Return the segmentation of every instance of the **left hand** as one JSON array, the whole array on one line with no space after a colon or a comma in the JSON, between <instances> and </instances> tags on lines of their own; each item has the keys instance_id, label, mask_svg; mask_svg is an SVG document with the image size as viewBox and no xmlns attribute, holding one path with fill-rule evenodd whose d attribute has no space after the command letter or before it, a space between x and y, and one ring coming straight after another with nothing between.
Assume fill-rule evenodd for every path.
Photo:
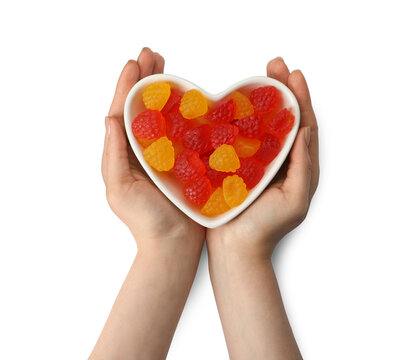
<instances>
[{"instance_id":1,"label":"left hand","mask_svg":"<svg viewBox=\"0 0 407 360\"><path fill-rule=\"evenodd\" d=\"M130 89L141 79L149 75L163 72L165 58L145 47L141 52L137 61L131 60L125 66L120 76L113 101L106 122L106 133L102 164L102 173L106 188L106 195L110 206L116 215L128 226L137 242L139 252L146 250L160 251L167 249L171 251L175 248L192 248L200 251L205 237L205 229L189 218L173 205L149 179L145 174L128 143L124 129L124 121L123 112L125 100Z\"/></svg>"}]
</instances>

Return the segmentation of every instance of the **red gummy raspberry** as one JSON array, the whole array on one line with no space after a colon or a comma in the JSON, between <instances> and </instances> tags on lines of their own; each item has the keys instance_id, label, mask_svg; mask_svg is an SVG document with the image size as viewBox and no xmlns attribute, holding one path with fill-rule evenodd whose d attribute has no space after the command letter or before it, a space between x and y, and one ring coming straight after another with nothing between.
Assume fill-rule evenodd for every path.
<instances>
[{"instance_id":1,"label":"red gummy raspberry","mask_svg":"<svg viewBox=\"0 0 407 360\"><path fill-rule=\"evenodd\" d=\"M186 119L182 116L178 110L167 113L169 114L165 117L166 121L166 129L167 137L171 140L175 142L181 141L186 131L187 131L193 127L193 123L192 120Z\"/></svg>"},{"instance_id":2,"label":"red gummy raspberry","mask_svg":"<svg viewBox=\"0 0 407 360\"><path fill-rule=\"evenodd\" d=\"M262 178L264 174L264 168L263 164L259 161L253 158L244 158L240 160L241 167L236 171L236 174L241 177L244 181L248 189L250 189L257 185Z\"/></svg>"},{"instance_id":3,"label":"red gummy raspberry","mask_svg":"<svg viewBox=\"0 0 407 360\"><path fill-rule=\"evenodd\" d=\"M165 135L166 126L164 117L162 115L159 110L151 110L149 109L139 114L133 121L132 126L132 131L135 137L150 139L156 139L161 137Z\"/></svg>"},{"instance_id":4,"label":"red gummy raspberry","mask_svg":"<svg viewBox=\"0 0 407 360\"><path fill-rule=\"evenodd\" d=\"M183 139L183 143L184 147L195 151L202 154L211 150L212 149L211 138L211 127L208 125L203 125L196 127L189 130L185 133Z\"/></svg>"},{"instance_id":5,"label":"red gummy raspberry","mask_svg":"<svg viewBox=\"0 0 407 360\"><path fill-rule=\"evenodd\" d=\"M250 100L254 107L255 113L262 115L268 114L275 110L281 102L281 96L279 90L273 86L267 86L265 87L261 87L253 90L250 95Z\"/></svg>"},{"instance_id":6,"label":"red gummy raspberry","mask_svg":"<svg viewBox=\"0 0 407 360\"><path fill-rule=\"evenodd\" d=\"M261 137L264 132L264 124L263 119L261 116L257 115L252 115L250 116L236 120L233 124L237 126L239 129L239 134L245 136L249 138L257 138Z\"/></svg>"},{"instance_id":7,"label":"red gummy raspberry","mask_svg":"<svg viewBox=\"0 0 407 360\"><path fill-rule=\"evenodd\" d=\"M278 154L280 152L281 146L280 140L276 137L270 134L265 134L265 135L260 146L260 147L254 156L254 157L265 165L269 164Z\"/></svg>"},{"instance_id":8,"label":"red gummy raspberry","mask_svg":"<svg viewBox=\"0 0 407 360\"><path fill-rule=\"evenodd\" d=\"M171 110L175 109L178 109L179 107L182 96L182 92L176 89L171 88L171 91L170 96L167 101L167 102L163 108L162 108L161 112L165 117Z\"/></svg>"},{"instance_id":9,"label":"red gummy raspberry","mask_svg":"<svg viewBox=\"0 0 407 360\"><path fill-rule=\"evenodd\" d=\"M228 123L232 121L233 120L236 113L236 104L233 99L231 99L223 103L218 107L207 114L205 117L208 120L215 123Z\"/></svg>"},{"instance_id":10,"label":"red gummy raspberry","mask_svg":"<svg viewBox=\"0 0 407 360\"><path fill-rule=\"evenodd\" d=\"M201 158L203 159L202 160L205 165L206 169L206 175L209 179L213 188L221 187L223 182L223 179L230 175L232 175L232 173L228 172L221 172L210 168L209 163L209 156L205 156Z\"/></svg>"},{"instance_id":11,"label":"red gummy raspberry","mask_svg":"<svg viewBox=\"0 0 407 360\"><path fill-rule=\"evenodd\" d=\"M176 178L183 182L188 182L204 175L206 171L205 165L200 158L198 153L194 151L189 149L185 149L176 156L173 170Z\"/></svg>"},{"instance_id":12,"label":"red gummy raspberry","mask_svg":"<svg viewBox=\"0 0 407 360\"><path fill-rule=\"evenodd\" d=\"M209 180L206 176L202 176L191 182L185 185L184 190L184 196L194 204L200 206L204 205L208 200L211 194L212 189L211 184Z\"/></svg>"},{"instance_id":13,"label":"red gummy raspberry","mask_svg":"<svg viewBox=\"0 0 407 360\"><path fill-rule=\"evenodd\" d=\"M266 128L267 131L277 136L282 136L288 134L292 128L294 124L294 116L290 111L285 108L284 109L280 111L267 123Z\"/></svg>"},{"instance_id":14,"label":"red gummy raspberry","mask_svg":"<svg viewBox=\"0 0 407 360\"><path fill-rule=\"evenodd\" d=\"M216 149L218 147L223 144L227 144L231 145L234 143L239 132L239 128L236 126L226 123L224 124L218 124L214 127L212 129L211 138L211 142L212 146Z\"/></svg>"}]
</instances>

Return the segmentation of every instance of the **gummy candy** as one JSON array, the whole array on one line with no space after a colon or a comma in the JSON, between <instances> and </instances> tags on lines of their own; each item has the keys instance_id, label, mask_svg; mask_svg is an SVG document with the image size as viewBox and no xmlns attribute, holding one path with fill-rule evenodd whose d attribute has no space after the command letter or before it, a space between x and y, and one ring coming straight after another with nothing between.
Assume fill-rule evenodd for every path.
<instances>
[{"instance_id":1,"label":"gummy candy","mask_svg":"<svg viewBox=\"0 0 407 360\"><path fill-rule=\"evenodd\" d=\"M282 136L288 134L292 128L294 124L294 115L289 111L285 108L280 111L267 123L266 128L267 131L277 136Z\"/></svg>"},{"instance_id":2,"label":"gummy candy","mask_svg":"<svg viewBox=\"0 0 407 360\"><path fill-rule=\"evenodd\" d=\"M207 202L210 197L212 188L209 180L206 176L201 176L195 180L186 184L184 188L184 194L186 198L196 205L201 206Z\"/></svg>"},{"instance_id":3,"label":"gummy candy","mask_svg":"<svg viewBox=\"0 0 407 360\"><path fill-rule=\"evenodd\" d=\"M254 156L257 160L261 161L264 165L266 165L272 161L278 154L280 152L281 146L280 140L274 136L270 134L265 134L259 149Z\"/></svg>"},{"instance_id":4,"label":"gummy candy","mask_svg":"<svg viewBox=\"0 0 407 360\"><path fill-rule=\"evenodd\" d=\"M212 194L209 199L206 203L201 210L201 214L208 216L215 216L223 213L229 210L230 210L230 208L225 201L222 188L218 187Z\"/></svg>"},{"instance_id":5,"label":"gummy candy","mask_svg":"<svg viewBox=\"0 0 407 360\"><path fill-rule=\"evenodd\" d=\"M237 170L240 166L240 162L238 157L233 146L231 145L224 144L219 147L210 155L209 160L209 164L211 168L218 171L227 172L233 172Z\"/></svg>"},{"instance_id":6,"label":"gummy candy","mask_svg":"<svg viewBox=\"0 0 407 360\"><path fill-rule=\"evenodd\" d=\"M234 143L239 131L238 127L235 126L230 124L224 123L226 124L219 124L213 127L212 129L211 138L211 142L212 146L216 149L218 147L223 144L228 144L230 145Z\"/></svg>"},{"instance_id":7,"label":"gummy candy","mask_svg":"<svg viewBox=\"0 0 407 360\"><path fill-rule=\"evenodd\" d=\"M233 124L236 125L239 129L239 134L245 136L249 138L259 138L264 132L264 124L263 119L261 116L257 115L253 115L234 121Z\"/></svg>"},{"instance_id":8,"label":"gummy candy","mask_svg":"<svg viewBox=\"0 0 407 360\"><path fill-rule=\"evenodd\" d=\"M208 107L207 99L203 95L202 93L197 90L193 89L186 92L183 96L180 103L179 109L184 118L188 119L192 119L206 114Z\"/></svg>"},{"instance_id":9,"label":"gummy candy","mask_svg":"<svg viewBox=\"0 0 407 360\"><path fill-rule=\"evenodd\" d=\"M144 105L147 109L156 110L161 110L167 102L170 96L171 92L170 84L163 82L158 83L153 83L148 85L144 90L142 96Z\"/></svg>"},{"instance_id":10,"label":"gummy candy","mask_svg":"<svg viewBox=\"0 0 407 360\"><path fill-rule=\"evenodd\" d=\"M237 175L241 177L244 181L247 187L247 189L251 189L258 184L258 183L262 178L264 174L264 168L263 164L259 161L253 158L245 158L240 160L241 166L236 172Z\"/></svg>"},{"instance_id":11,"label":"gummy candy","mask_svg":"<svg viewBox=\"0 0 407 360\"><path fill-rule=\"evenodd\" d=\"M211 133L212 131L210 125L203 125L196 127L189 130L185 133L183 139L183 143L184 147L196 151L200 154L205 153L209 151L213 148L211 142Z\"/></svg>"},{"instance_id":12,"label":"gummy candy","mask_svg":"<svg viewBox=\"0 0 407 360\"><path fill-rule=\"evenodd\" d=\"M223 193L225 201L230 207L234 207L239 205L245 200L247 196L247 192L246 185L241 177L237 175L227 176L223 181Z\"/></svg>"},{"instance_id":13,"label":"gummy candy","mask_svg":"<svg viewBox=\"0 0 407 360\"><path fill-rule=\"evenodd\" d=\"M165 135L165 131L166 127L164 118L160 112L156 110L146 110L138 115L133 121L132 126L132 131L135 137L150 139L156 139Z\"/></svg>"},{"instance_id":14,"label":"gummy candy","mask_svg":"<svg viewBox=\"0 0 407 360\"><path fill-rule=\"evenodd\" d=\"M174 170L174 174L176 178L183 182L188 182L197 178L205 174L206 170L205 164L203 162L200 158L198 153L192 150L186 149L177 155L175 159Z\"/></svg>"},{"instance_id":15,"label":"gummy candy","mask_svg":"<svg viewBox=\"0 0 407 360\"><path fill-rule=\"evenodd\" d=\"M212 169L209 165L209 156L205 156L201 158L203 159L202 160L205 165L206 169L206 175L210 181L213 188L216 188L222 186L223 180L223 179L228 176L233 174L228 172L223 172Z\"/></svg>"},{"instance_id":16,"label":"gummy candy","mask_svg":"<svg viewBox=\"0 0 407 360\"><path fill-rule=\"evenodd\" d=\"M252 156L256 153L260 146L261 142L261 141L257 139L253 139L245 137L238 135L233 145L237 154L240 158L247 158Z\"/></svg>"},{"instance_id":17,"label":"gummy candy","mask_svg":"<svg viewBox=\"0 0 407 360\"><path fill-rule=\"evenodd\" d=\"M241 119L248 116L252 115L254 113L254 109L248 97L247 97L239 91L234 91L230 96L234 101L236 105L236 108L235 119Z\"/></svg>"},{"instance_id":18,"label":"gummy candy","mask_svg":"<svg viewBox=\"0 0 407 360\"><path fill-rule=\"evenodd\" d=\"M166 120L166 131L167 137L171 140L175 142L181 141L186 131L187 131L193 127L193 120L185 119L177 110L169 112L165 118Z\"/></svg>"},{"instance_id":19,"label":"gummy candy","mask_svg":"<svg viewBox=\"0 0 407 360\"><path fill-rule=\"evenodd\" d=\"M138 143L143 147L146 148L154 142L156 140L152 139L138 138L137 139Z\"/></svg>"},{"instance_id":20,"label":"gummy candy","mask_svg":"<svg viewBox=\"0 0 407 360\"><path fill-rule=\"evenodd\" d=\"M143 154L145 159L149 165L158 171L168 171L172 169L174 165L174 149L170 140L166 137L161 137L145 149Z\"/></svg>"},{"instance_id":21,"label":"gummy candy","mask_svg":"<svg viewBox=\"0 0 407 360\"><path fill-rule=\"evenodd\" d=\"M176 89L171 88L171 92L170 96L167 101L167 102L163 108L162 107L161 113L165 116L171 111L179 108L180 103L182 96L182 92Z\"/></svg>"},{"instance_id":22,"label":"gummy candy","mask_svg":"<svg viewBox=\"0 0 407 360\"><path fill-rule=\"evenodd\" d=\"M280 105L281 101L281 96L277 88L273 86L266 86L264 87L256 88L251 92L250 96L250 100L254 107L255 113L262 115L268 114L275 110Z\"/></svg>"},{"instance_id":23,"label":"gummy candy","mask_svg":"<svg viewBox=\"0 0 407 360\"><path fill-rule=\"evenodd\" d=\"M221 105L210 112L205 116L210 122L219 123L226 123L231 122L234 118L236 111L236 105L233 99L231 99L221 104Z\"/></svg>"}]
</instances>

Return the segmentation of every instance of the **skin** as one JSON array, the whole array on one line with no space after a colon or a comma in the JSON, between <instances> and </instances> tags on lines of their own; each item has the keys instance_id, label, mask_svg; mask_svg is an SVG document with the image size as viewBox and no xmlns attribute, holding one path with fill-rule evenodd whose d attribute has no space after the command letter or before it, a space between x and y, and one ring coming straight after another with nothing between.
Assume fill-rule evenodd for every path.
<instances>
[{"instance_id":1,"label":"skin","mask_svg":"<svg viewBox=\"0 0 407 360\"><path fill-rule=\"evenodd\" d=\"M282 168L275 182L241 215L229 223L216 229L205 229L188 218L169 202L146 176L128 144L124 130L123 109L125 99L132 86L147 75L164 72L164 60L162 56L144 47L136 61L130 59L121 73L109 114L105 121L106 132L102 163L102 173L106 188L106 196L112 210L129 228L137 243L138 253L117 298L90 359L164 359L166 355L196 272L204 240L207 239L210 275L231 359L301 359L300 354L286 316L270 258L276 244L283 236L301 223L307 213L311 199L317 187L319 174L318 157L318 130L305 79L299 70L290 73L282 58L278 58L270 62L267 67L268 76L273 77L286 84L294 93L299 101L301 113L301 126L286 166Z\"/></svg>"},{"instance_id":2,"label":"skin","mask_svg":"<svg viewBox=\"0 0 407 360\"><path fill-rule=\"evenodd\" d=\"M300 105L301 117L300 129L290 154L289 160L279 173L276 181L241 215L225 225L207 231L207 242L211 280L229 352L230 359L302 359L286 315L271 261L271 256L276 245L281 238L301 223L305 218L318 184L319 172L318 147L318 128L305 78L299 70L290 73L282 58L276 58L267 64L267 75L284 83L293 91Z\"/></svg>"}]
</instances>

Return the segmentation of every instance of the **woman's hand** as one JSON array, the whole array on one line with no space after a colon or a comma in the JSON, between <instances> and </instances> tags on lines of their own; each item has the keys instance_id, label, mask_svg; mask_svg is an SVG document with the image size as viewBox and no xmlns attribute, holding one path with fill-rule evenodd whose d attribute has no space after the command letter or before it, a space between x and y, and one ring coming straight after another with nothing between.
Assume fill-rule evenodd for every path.
<instances>
[{"instance_id":1,"label":"woman's hand","mask_svg":"<svg viewBox=\"0 0 407 360\"><path fill-rule=\"evenodd\" d=\"M196 246L201 247L205 236L205 229L190 219L175 207L148 178L141 167L128 143L124 129L123 110L126 97L133 85L146 76L157 73L162 73L164 68L164 58L160 55L145 47L141 52L137 61L131 60L125 66L120 76L113 101L106 122L106 133L102 164L102 173L106 188L106 193L109 204L116 215L128 226L136 240L139 252L150 249L154 251L172 249L179 244L184 247Z\"/></svg>"},{"instance_id":2,"label":"woman's hand","mask_svg":"<svg viewBox=\"0 0 407 360\"><path fill-rule=\"evenodd\" d=\"M207 230L207 242L209 251L226 251L241 254L246 257L251 255L258 256L265 259L269 258L275 246L280 239L303 221L307 213L312 197L316 190L318 184L319 172L318 147L318 128L305 78L299 70L290 73L285 63L280 57L270 62L267 67L268 76L275 78L289 87L296 97L299 103L301 114L300 128L289 157L288 168L282 167L276 179L248 209L234 220L218 228Z\"/></svg>"}]
</instances>

